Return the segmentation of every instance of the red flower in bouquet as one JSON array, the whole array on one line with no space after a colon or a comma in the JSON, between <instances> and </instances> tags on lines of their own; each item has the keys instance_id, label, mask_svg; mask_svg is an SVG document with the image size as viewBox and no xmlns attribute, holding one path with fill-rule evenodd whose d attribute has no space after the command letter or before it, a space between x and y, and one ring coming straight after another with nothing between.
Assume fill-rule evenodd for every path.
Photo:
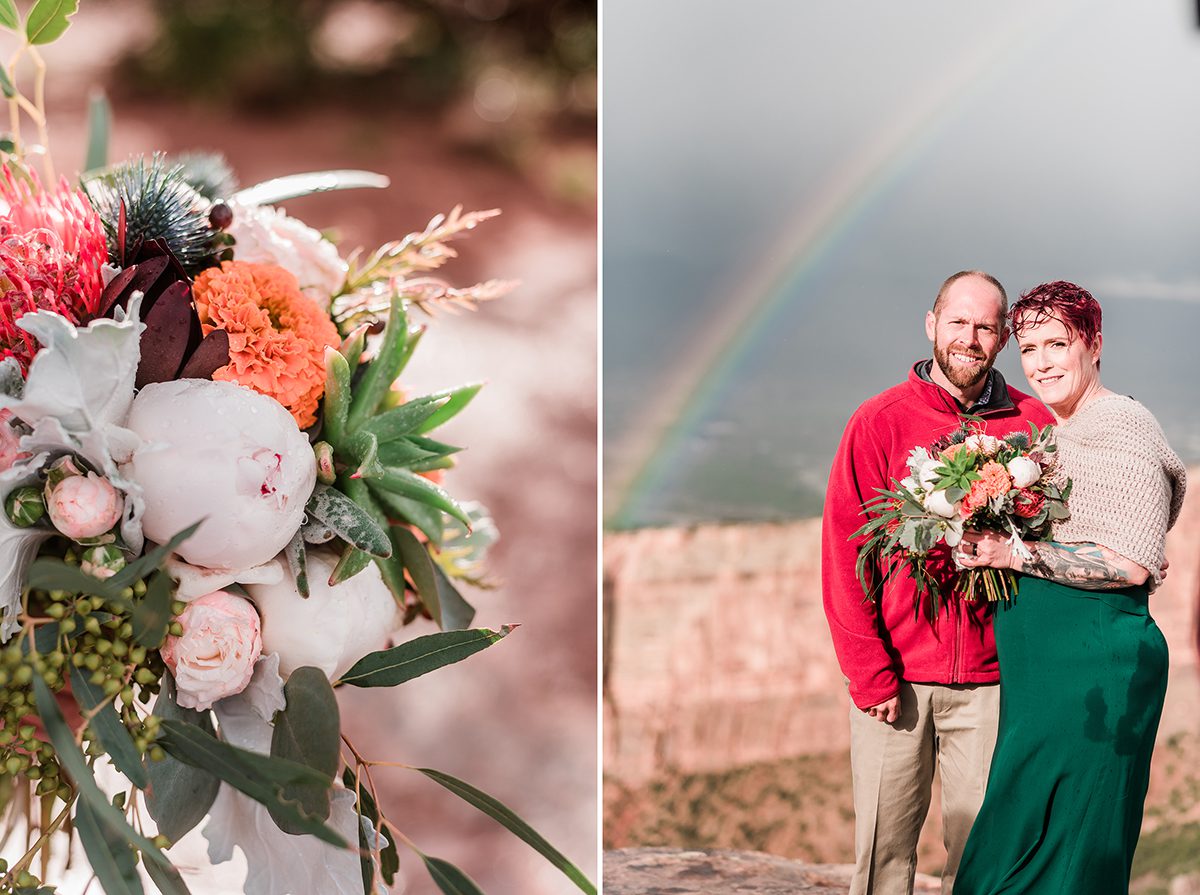
<instances>
[{"instance_id":1,"label":"red flower in bouquet","mask_svg":"<svg viewBox=\"0 0 1200 895\"><path fill-rule=\"evenodd\" d=\"M38 348L35 339L15 324L25 314L41 309L55 311L77 326L97 316L103 284L101 270L108 258L102 221L80 191L70 187L64 179L55 190L45 190L32 172L18 176L6 166L0 179L0 358L14 357L26 370Z\"/></svg>"},{"instance_id":2,"label":"red flower in bouquet","mask_svg":"<svg viewBox=\"0 0 1200 895\"><path fill-rule=\"evenodd\" d=\"M1027 488L1022 490L1014 499L1014 511L1017 516L1023 518L1035 518L1042 510L1045 503L1045 495Z\"/></svg>"}]
</instances>

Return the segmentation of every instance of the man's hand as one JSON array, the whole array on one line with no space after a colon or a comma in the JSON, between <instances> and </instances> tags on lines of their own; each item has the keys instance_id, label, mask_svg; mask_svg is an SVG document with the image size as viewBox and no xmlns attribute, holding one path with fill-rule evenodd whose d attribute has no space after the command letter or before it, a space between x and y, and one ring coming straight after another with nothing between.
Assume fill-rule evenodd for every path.
<instances>
[{"instance_id":1,"label":"man's hand","mask_svg":"<svg viewBox=\"0 0 1200 895\"><path fill-rule=\"evenodd\" d=\"M886 701L875 706L870 707L864 710L866 714L884 723L893 723L900 717L900 697L898 695Z\"/></svg>"}]
</instances>

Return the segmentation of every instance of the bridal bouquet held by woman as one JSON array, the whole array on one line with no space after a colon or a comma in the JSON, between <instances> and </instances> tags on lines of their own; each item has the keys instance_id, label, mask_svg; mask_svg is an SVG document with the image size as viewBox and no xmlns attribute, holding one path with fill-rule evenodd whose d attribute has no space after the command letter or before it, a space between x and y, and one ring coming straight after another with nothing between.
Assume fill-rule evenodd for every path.
<instances>
[{"instance_id":1,"label":"bridal bouquet held by woman","mask_svg":"<svg viewBox=\"0 0 1200 895\"><path fill-rule=\"evenodd\" d=\"M1030 386L1056 416L1057 475L1072 481L1068 519L1054 522L1050 539L1015 543L1008 533L965 530L956 553L967 569L1007 569L1017 573L1017 591L1010 601L997 603L994 626L1000 666L1000 726L984 802L968 840L954 887L956 895L1051 893L1066 895L1125 895L1141 824L1152 752L1165 694L1168 665L1166 642L1148 610L1148 596L1161 580L1166 533L1178 517L1185 491L1185 471L1154 417L1141 403L1106 389L1100 381L1101 308L1086 289L1061 281L1035 287L1013 306L1009 317Z\"/></svg>"}]
</instances>

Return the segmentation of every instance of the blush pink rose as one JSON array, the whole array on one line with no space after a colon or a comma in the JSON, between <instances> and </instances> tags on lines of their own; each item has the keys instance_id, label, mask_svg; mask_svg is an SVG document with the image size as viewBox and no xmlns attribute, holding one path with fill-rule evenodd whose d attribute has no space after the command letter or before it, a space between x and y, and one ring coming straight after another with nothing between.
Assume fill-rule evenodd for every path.
<instances>
[{"instance_id":1,"label":"blush pink rose","mask_svg":"<svg viewBox=\"0 0 1200 895\"><path fill-rule=\"evenodd\" d=\"M74 540L93 538L106 533L120 520L123 509L123 499L113 486L104 478L90 471L86 476L74 475L67 477L51 490L47 500L47 512L55 528L64 535Z\"/></svg>"},{"instance_id":2,"label":"blush pink rose","mask_svg":"<svg viewBox=\"0 0 1200 895\"><path fill-rule=\"evenodd\" d=\"M255 664L262 652L260 619L252 603L240 596L223 591L217 591L194 599L178 618L183 630L182 636L169 636L160 654L175 678L179 706L206 711L218 700L242 692L250 682Z\"/></svg>"}]
</instances>

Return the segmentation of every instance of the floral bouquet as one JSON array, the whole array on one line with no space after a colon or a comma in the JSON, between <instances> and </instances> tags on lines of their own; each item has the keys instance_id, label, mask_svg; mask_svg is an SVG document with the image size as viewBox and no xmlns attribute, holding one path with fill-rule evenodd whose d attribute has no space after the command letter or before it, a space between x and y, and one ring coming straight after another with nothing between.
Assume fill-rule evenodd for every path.
<instances>
[{"instance_id":1,"label":"floral bouquet","mask_svg":"<svg viewBox=\"0 0 1200 895\"><path fill-rule=\"evenodd\" d=\"M943 544L952 549L960 542L964 529L1007 531L1014 551L1028 559L1023 541L1045 539L1054 521L1066 519L1071 481L1060 488L1052 479L1056 449L1052 425L1041 429L1030 422L1030 433L1016 432L999 439L980 431L980 418L967 416L960 427L928 448L914 447L907 460L909 475L865 504L862 511L871 520L850 537L867 539L859 546L856 572L868 598L878 601L888 580L904 568L916 584L915 611L918 615L927 597L928 618L935 619L940 609L941 584L933 566L938 563L934 549ZM972 602L982 594L991 602L1011 596L1014 585L1012 570L971 569L955 577L954 592Z\"/></svg>"},{"instance_id":2,"label":"floral bouquet","mask_svg":"<svg viewBox=\"0 0 1200 895\"><path fill-rule=\"evenodd\" d=\"M152 158L106 164L107 106L94 103L88 163L78 185L35 173L36 153L15 130L0 146L0 708L0 803L24 817L28 845L21 858L0 864L0 892L43 893L53 842L76 837L108 895L144 892L139 865L163 894L189 891L165 849L203 823L209 861L228 861L237 845L247 856L246 893L376 893L394 883L399 843L414 850L445 893L480 891L460 869L420 850L383 812L370 770L381 762L364 758L341 732L336 687L394 687L486 649L513 629L470 628L474 612L458 588L485 583L481 560L497 533L484 507L453 498L440 484L460 448L433 437L480 389L474 384L414 397L397 385L426 328L409 324L412 310L475 305L511 288L497 280L458 290L430 273L456 255L450 242L498 213L453 211L399 241L343 259L336 246L274 204L320 190L386 186L381 176L351 170L295 175L240 190L220 157ZM0 19L39 66L34 103L11 83L15 60L0 81L17 123L22 110L44 126L39 45L63 33L76 4L37 0L23 22L11 0L0 0ZM566 858L508 808L473 786L433 769L413 768L508 827L588 893L596 889ZM395 644L394 633L410 623L440 629Z\"/></svg>"}]
</instances>

